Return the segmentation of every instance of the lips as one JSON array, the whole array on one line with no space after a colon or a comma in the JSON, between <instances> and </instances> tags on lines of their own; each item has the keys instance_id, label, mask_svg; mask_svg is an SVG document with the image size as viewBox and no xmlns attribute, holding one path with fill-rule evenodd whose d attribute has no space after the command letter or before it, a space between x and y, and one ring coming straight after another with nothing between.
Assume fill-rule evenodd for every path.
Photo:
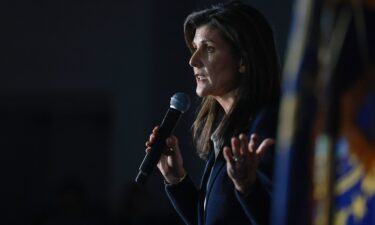
<instances>
[{"instance_id":1,"label":"lips","mask_svg":"<svg viewBox=\"0 0 375 225\"><path fill-rule=\"evenodd\" d=\"M199 74L195 74L196 79L199 81L203 80L207 80L207 77L204 75Z\"/></svg>"}]
</instances>

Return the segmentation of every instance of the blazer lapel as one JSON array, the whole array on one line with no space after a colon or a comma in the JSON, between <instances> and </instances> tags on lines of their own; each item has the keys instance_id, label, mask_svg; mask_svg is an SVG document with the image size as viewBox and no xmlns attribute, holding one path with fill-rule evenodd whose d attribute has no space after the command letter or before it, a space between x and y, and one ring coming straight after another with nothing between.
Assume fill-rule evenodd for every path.
<instances>
[{"instance_id":1,"label":"blazer lapel","mask_svg":"<svg viewBox=\"0 0 375 225\"><path fill-rule=\"evenodd\" d=\"M201 190L205 190L206 184L207 186L207 181L210 175L211 170L212 166L213 165L215 161L215 157L213 151L209 154L208 160L207 160L203 175L201 181L200 186Z\"/></svg>"},{"instance_id":2,"label":"blazer lapel","mask_svg":"<svg viewBox=\"0 0 375 225\"><path fill-rule=\"evenodd\" d=\"M199 196L198 211L198 224L200 225L204 224L204 203L206 192L207 183L209 178L212 166L213 165L215 161L215 157L213 151L212 151L209 156L207 161L206 164L203 175L201 180Z\"/></svg>"},{"instance_id":3,"label":"blazer lapel","mask_svg":"<svg viewBox=\"0 0 375 225\"><path fill-rule=\"evenodd\" d=\"M214 164L211 175L209 178L207 188L206 195L206 201L208 201L211 190L212 190L213 184L217 177L219 173L222 169L224 166L226 162L223 155L222 151L220 151Z\"/></svg>"}]
</instances>

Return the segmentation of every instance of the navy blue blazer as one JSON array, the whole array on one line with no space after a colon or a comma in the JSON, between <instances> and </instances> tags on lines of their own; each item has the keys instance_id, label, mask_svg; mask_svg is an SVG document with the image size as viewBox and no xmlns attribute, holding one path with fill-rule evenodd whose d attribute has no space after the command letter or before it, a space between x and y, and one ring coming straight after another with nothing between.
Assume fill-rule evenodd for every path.
<instances>
[{"instance_id":1,"label":"navy blue blazer","mask_svg":"<svg viewBox=\"0 0 375 225\"><path fill-rule=\"evenodd\" d=\"M273 163L274 147L271 148L265 154L260 163L256 173L257 175L256 181L250 192L246 197L236 190L232 181L228 176L226 166L226 162L221 151L215 160L213 150L207 159L206 166L201 180L200 189L196 188L190 177L187 176L183 181L176 185L166 185L165 189L168 197L176 210L185 223L191 225L222 225L234 224L238 225L245 224L269 224L270 219L272 180ZM251 127L248 132L248 137L253 133L257 133L261 140L267 137L275 137L277 114L277 110L274 109L270 110L264 110L260 112L252 123ZM204 210L204 200L206 196L206 210ZM208 179L212 170L211 178Z\"/></svg>"}]
</instances>

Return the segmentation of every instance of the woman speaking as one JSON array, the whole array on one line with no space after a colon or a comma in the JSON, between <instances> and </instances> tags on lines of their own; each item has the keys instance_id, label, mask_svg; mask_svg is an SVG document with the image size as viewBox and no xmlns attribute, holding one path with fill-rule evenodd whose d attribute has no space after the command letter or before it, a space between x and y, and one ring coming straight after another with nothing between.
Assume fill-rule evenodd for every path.
<instances>
[{"instance_id":1,"label":"woman speaking","mask_svg":"<svg viewBox=\"0 0 375 225\"><path fill-rule=\"evenodd\" d=\"M178 138L172 135L166 139L166 148L157 165L165 180L167 195L178 213L186 224L216 225L221 224L268 224L271 204L273 152L278 103L280 91L279 64L272 31L269 24L259 11L238 1L217 5L188 15L184 24L184 32L186 43L192 54L189 63L192 68L196 84L196 93L202 100L192 130L197 153L206 163L200 187L196 187L184 168ZM149 152L158 135L158 127L155 127L146 145Z\"/></svg>"}]
</instances>

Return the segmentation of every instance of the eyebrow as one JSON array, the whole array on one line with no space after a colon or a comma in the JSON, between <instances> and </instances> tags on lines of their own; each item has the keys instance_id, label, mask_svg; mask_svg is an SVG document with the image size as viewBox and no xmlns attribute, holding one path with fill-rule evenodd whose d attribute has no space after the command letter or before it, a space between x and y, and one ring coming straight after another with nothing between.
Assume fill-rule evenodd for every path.
<instances>
[{"instance_id":1,"label":"eyebrow","mask_svg":"<svg viewBox=\"0 0 375 225\"><path fill-rule=\"evenodd\" d=\"M216 42L210 39L205 39L200 42L201 43L205 43L210 42L214 43ZM195 44L193 40L191 44L194 45Z\"/></svg>"}]
</instances>

